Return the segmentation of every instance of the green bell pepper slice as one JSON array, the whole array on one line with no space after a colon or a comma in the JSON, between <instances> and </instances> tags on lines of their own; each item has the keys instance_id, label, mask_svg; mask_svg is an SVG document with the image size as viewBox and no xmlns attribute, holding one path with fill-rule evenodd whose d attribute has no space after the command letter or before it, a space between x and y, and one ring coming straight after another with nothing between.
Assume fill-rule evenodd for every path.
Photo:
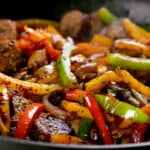
<instances>
[{"instance_id":1,"label":"green bell pepper slice","mask_svg":"<svg viewBox=\"0 0 150 150\"><path fill-rule=\"evenodd\" d=\"M62 82L65 87L73 87L77 82L76 76L71 72L71 67L70 56L73 50L75 50L76 47L72 44L71 44L68 42L66 42L63 47L62 53L59 57L57 62L57 66L60 77Z\"/></svg>"},{"instance_id":2,"label":"green bell pepper slice","mask_svg":"<svg viewBox=\"0 0 150 150\"><path fill-rule=\"evenodd\" d=\"M108 57L108 63L110 64L114 67L119 67L123 69L127 69L137 71L150 71L150 59L144 58L140 58L132 57L124 55L117 53L109 53L107 59Z\"/></svg>"},{"instance_id":3,"label":"green bell pepper slice","mask_svg":"<svg viewBox=\"0 0 150 150\"><path fill-rule=\"evenodd\" d=\"M85 139L89 136L90 129L92 125L93 121L94 120L87 118L85 118L81 120L79 126L78 132L77 135L82 138Z\"/></svg>"},{"instance_id":4,"label":"green bell pepper slice","mask_svg":"<svg viewBox=\"0 0 150 150\"><path fill-rule=\"evenodd\" d=\"M109 24L113 23L113 22L118 20L116 16L111 13L107 8L100 8L98 11L98 16L100 20L106 24Z\"/></svg>"},{"instance_id":5,"label":"green bell pepper slice","mask_svg":"<svg viewBox=\"0 0 150 150\"><path fill-rule=\"evenodd\" d=\"M120 117L132 120L133 121L139 123L149 123L150 121L150 117L144 112L139 108L125 102L120 101L111 99L110 97L99 94L94 95L95 97L95 98L101 107L112 114L113 114Z\"/></svg>"}]
</instances>

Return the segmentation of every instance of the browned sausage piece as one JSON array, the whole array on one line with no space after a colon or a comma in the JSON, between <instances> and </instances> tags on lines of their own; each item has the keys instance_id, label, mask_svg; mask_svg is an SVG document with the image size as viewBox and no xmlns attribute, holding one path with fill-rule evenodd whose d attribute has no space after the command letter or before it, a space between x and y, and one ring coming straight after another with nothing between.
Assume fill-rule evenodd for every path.
<instances>
[{"instance_id":1,"label":"browned sausage piece","mask_svg":"<svg viewBox=\"0 0 150 150\"><path fill-rule=\"evenodd\" d=\"M21 55L19 51L19 49L16 44L16 40L17 34L16 26L15 22L10 20L0 19L0 72L8 73L15 72L18 68L23 60Z\"/></svg>"},{"instance_id":2,"label":"browned sausage piece","mask_svg":"<svg viewBox=\"0 0 150 150\"><path fill-rule=\"evenodd\" d=\"M88 34L90 26L90 19L89 15L86 14L76 10L72 10L74 11L71 11L65 14L60 23L60 30L63 35L63 36L68 37L66 36L71 36L73 38L77 40L81 40L82 39L84 35Z\"/></svg>"}]
</instances>

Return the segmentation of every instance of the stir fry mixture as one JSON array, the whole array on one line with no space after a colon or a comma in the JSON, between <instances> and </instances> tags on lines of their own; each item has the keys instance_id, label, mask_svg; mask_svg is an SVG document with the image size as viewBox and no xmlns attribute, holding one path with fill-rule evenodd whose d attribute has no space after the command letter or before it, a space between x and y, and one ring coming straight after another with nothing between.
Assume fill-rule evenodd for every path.
<instances>
[{"instance_id":1,"label":"stir fry mixture","mask_svg":"<svg viewBox=\"0 0 150 150\"><path fill-rule=\"evenodd\" d=\"M150 39L150 33L127 18L119 18L115 16L106 8L102 8L90 14L74 10L69 12L64 15L59 23L47 20L37 19L29 19L16 21L0 19L0 135L21 139L63 144L120 144L145 142L150 140Z\"/></svg>"}]
</instances>

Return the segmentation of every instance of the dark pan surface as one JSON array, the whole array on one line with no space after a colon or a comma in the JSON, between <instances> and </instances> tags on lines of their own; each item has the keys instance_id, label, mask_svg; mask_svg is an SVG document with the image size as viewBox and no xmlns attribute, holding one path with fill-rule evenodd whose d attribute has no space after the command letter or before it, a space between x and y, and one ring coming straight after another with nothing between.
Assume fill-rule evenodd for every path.
<instances>
[{"instance_id":1,"label":"dark pan surface","mask_svg":"<svg viewBox=\"0 0 150 150\"><path fill-rule=\"evenodd\" d=\"M62 17L64 13L72 9L79 9L86 12L90 12L99 8L100 7L104 6L109 8L113 13L120 17L121 17L125 16L130 18L134 21L138 23L145 24L150 24L149 9L150 11L150 1L148 0L54 0L44 1L42 2L38 0L39 1L25 0L27 1L20 0L19 2L17 1L16 0L17 4L12 1L7 0L3 1L3 9L0 9L0 18L18 19L31 18L45 18L54 20L59 21L61 17ZM123 150L141 150L139 149L146 150L150 150L150 142L148 143L133 144L117 145L66 145L62 145L46 143L23 140L20 140L12 138L4 137L0 136L0 149L3 150L53 150L64 149L68 150L79 149L83 150L87 149L94 150L118 150L116 149ZM9 6L9 11L7 11L8 7L8 2L10 7Z\"/></svg>"},{"instance_id":2,"label":"dark pan surface","mask_svg":"<svg viewBox=\"0 0 150 150\"><path fill-rule=\"evenodd\" d=\"M24 140L20 140L11 138L7 138L3 137L0 136L0 145L3 150L10 150L8 149L15 150L78 150L76 149L83 150L117 150L115 149L124 150L141 150L139 149L145 150L149 150L150 148L150 144L149 142L136 144L132 144L118 145L85 145L71 145L55 144L39 142L30 141Z\"/></svg>"}]
</instances>

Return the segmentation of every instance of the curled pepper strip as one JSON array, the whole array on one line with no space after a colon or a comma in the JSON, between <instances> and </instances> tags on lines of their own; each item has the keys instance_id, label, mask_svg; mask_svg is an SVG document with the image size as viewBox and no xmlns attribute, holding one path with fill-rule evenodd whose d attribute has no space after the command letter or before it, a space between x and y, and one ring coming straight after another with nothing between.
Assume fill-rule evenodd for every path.
<instances>
[{"instance_id":1,"label":"curled pepper strip","mask_svg":"<svg viewBox=\"0 0 150 150\"><path fill-rule=\"evenodd\" d=\"M39 103L34 103L30 105L25 109L25 110L21 116L17 124L17 127L15 131L14 136L16 138L25 139L28 134L29 133L31 128L34 121L38 116L44 109L44 105Z\"/></svg>"},{"instance_id":2,"label":"curled pepper strip","mask_svg":"<svg viewBox=\"0 0 150 150\"><path fill-rule=\"evenodd\" d=\"M108 96L105 96L100 94L97 94L96 93L95 98L101 107L107 111L117 116L132 120L133 121L139 123L149 123L150 121L150 117L141 109L130 104L120 101L112 99Z\"/></svg>"},{"instance_id":3,"label":"curled pepper strip","mask_svg":"<svg viewBox=\"0 0 150 150\"><path fill-rule=\"evenodd\" d=\"M86 91L94 92L98 92L99 91L108 84L113 81L116 82L121 82L121 80L115 72L111 71L110 72L106 72L106 73L95 78L89 81L85 84Z\"/></svg>"},{"instance_id":4,"label":"curled pepper strip","mask_svg":"<svg viewBox=\"0 0 150 150\"><path fill-rule=\"evenodd\" d=\"M0 73L0 81L6 85L6 87L17 89L22 90L26 90L30 93L37 94L37 95L41 95L48 94L56 90L59 90L63 88L60 85L56 84L46 85L48 84L41 84L35 83L24 81L17 79L14 78L6 75L2 73Z\"/></svg>"},{"instance_id":5,"label":"curled pepper strip","mask_svg":"<svg viewBox=\"0 0 150 150\"><path fill-rule=\"evenodd\" d=\"M114 54L108 54L108 60L109 64L110 64L114 67L119 67L125 69L140 71L150 71L150 59L143 58L139 58L133 57L128 56L117 53L112 53Z\"/></svg>"},{"instance_id":6,"label":"curled pepper strip","mask_svg":"<svg viewBox=\"0 0 150 150\"><path fill-rule=\"evenodd\" d=\"M124 70L117 69L115 72L111 71L112 72L108 72L91 80L85 84L86 90L87 91L93 92L97 92L99 91L111 82L122 82L126 83L129 87L136 90L142 94L147 98L150 99L150 88L147 86L146 86L140 82L135 78L128 72Z\"/></svg>"}]
</instances>

